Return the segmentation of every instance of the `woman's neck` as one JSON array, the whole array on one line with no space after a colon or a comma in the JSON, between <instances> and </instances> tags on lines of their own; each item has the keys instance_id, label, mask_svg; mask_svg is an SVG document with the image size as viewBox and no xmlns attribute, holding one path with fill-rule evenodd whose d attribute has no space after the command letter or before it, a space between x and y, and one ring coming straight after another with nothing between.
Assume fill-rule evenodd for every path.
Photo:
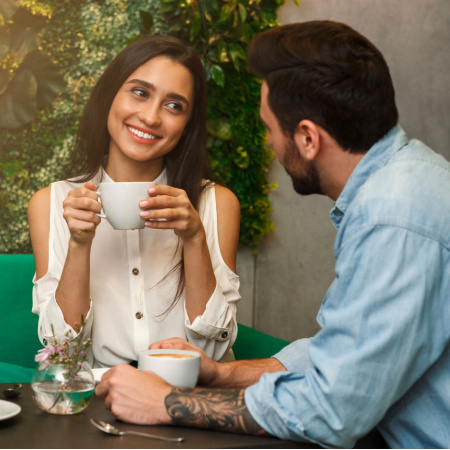
<instances>
[{"instance_id":1,"label":"woman's neck","mask_svg":"<svg viewBox=\"0 0 450 450\"><path fill-rule=\"evenodd\" d=\"M116 161L114 157L109 157L105 169L106 173L116 182L130 182L153 181L160 175L164 167L163 158L160 158L147 161L140 161L126 160Z\"/></svg>"}]
</instances>

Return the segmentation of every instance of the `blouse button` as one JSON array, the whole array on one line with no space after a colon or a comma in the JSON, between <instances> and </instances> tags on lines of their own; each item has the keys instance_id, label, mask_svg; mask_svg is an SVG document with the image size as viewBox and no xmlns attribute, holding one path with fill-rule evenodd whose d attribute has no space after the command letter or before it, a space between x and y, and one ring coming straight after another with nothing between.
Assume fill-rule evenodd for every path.
<instances>
[{"instance_id":1,"label":"blouse button","mask_svg":"<svg viewBox=\"0 0 450 450\"><path fill-rule=\"evenodd\" d=\"M144 316L143 315L141 312L137 312L136 314L136 318L139 319L140 319Z\"/></svg>"},{"instance_id":2,"label":"blouse button","mask_svg":"<svg viewBox=\"0 0 450 450\"><path fill-rule=\"evenodd\" d=\"M226 339L228 336L228 332L226 331L222 333L221 337L224 339Z\"/></svg>"},{"instance_id":3,"label":"blouse button","mask_svg":"<svg viewBox=\"0 0 450 450\"><path fill-rule=\"evenodd\" d=\"M132 270L133 275L138 275L139 273L139 269L135 268Z\"/></svg>"}]
</instances>

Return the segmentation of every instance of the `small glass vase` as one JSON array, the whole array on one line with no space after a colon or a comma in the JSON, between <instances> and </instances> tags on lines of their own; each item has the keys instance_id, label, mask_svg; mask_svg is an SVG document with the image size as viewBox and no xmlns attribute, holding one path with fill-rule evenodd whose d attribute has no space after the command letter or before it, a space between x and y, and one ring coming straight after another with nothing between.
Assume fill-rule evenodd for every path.
<instances>
[{"instance_id":1,"label":"small glass vase","mask_svg":"<svg viewBox=\"0 0 450 450\"><path fill-rule=\"evenodd\" d=\"M94 390L95 386L93 373L88 363L83 361L82 366L74 367L70 365L62 363L53 363L48 361L44 361L39 364L33 376L31 385L33 393L33 397L39 407L47 413L63 415L76 414L84 410L89 404L94 394Z\"/></svg>"}]
</instances>

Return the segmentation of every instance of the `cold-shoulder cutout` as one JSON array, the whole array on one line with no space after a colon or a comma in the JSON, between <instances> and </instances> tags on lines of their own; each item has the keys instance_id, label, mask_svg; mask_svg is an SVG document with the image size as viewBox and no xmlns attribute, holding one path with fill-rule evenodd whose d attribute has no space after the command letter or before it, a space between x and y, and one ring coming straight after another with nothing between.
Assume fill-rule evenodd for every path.
<instances>
[{"instance_id":1,"label":"cold-shoulder cutout","mask_svg":"<svg viewBox=\"0 0 450 450\"><path fill-rule=\"evenodd\" d=\"M28 205L28 216L31 240L34 256L36 268L36 278L37 280L41 278L46 274L48 267L49 249L50 211L51 187L49 186L36 192L31 198Z\"/></svg>"},{"instance_id":2,"label":"cold-shoulder cutout","mask_svg":"<svg viewBox=\"0 0 450 450\"><path fill-rule=\"evenodd\" d=\"M216 184L215 187L218 232L220 251L225 262L232 271L236 272L236 257L239 237L240 217L240 206L239 201L234 193L227 188Z\"/></svg>"}]
</instances>

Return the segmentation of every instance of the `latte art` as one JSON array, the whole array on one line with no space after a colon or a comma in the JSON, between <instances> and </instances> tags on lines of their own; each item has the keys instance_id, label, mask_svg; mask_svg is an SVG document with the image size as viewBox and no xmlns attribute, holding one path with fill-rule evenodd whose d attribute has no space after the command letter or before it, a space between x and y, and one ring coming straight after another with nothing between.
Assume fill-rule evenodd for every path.
<instances>
[{"instance_id":1,"label":"latte art","mask_svg":"<svg viewBox=\"0 0 450 450\"><path fill-rule=\"evenodd\" d=\"M161 357L177 359L178 358L191 358L195 357L192 355L173 353L169 353L171 354L152 354L147 356L156 357Z\"/></svg>"}]
</instances>

